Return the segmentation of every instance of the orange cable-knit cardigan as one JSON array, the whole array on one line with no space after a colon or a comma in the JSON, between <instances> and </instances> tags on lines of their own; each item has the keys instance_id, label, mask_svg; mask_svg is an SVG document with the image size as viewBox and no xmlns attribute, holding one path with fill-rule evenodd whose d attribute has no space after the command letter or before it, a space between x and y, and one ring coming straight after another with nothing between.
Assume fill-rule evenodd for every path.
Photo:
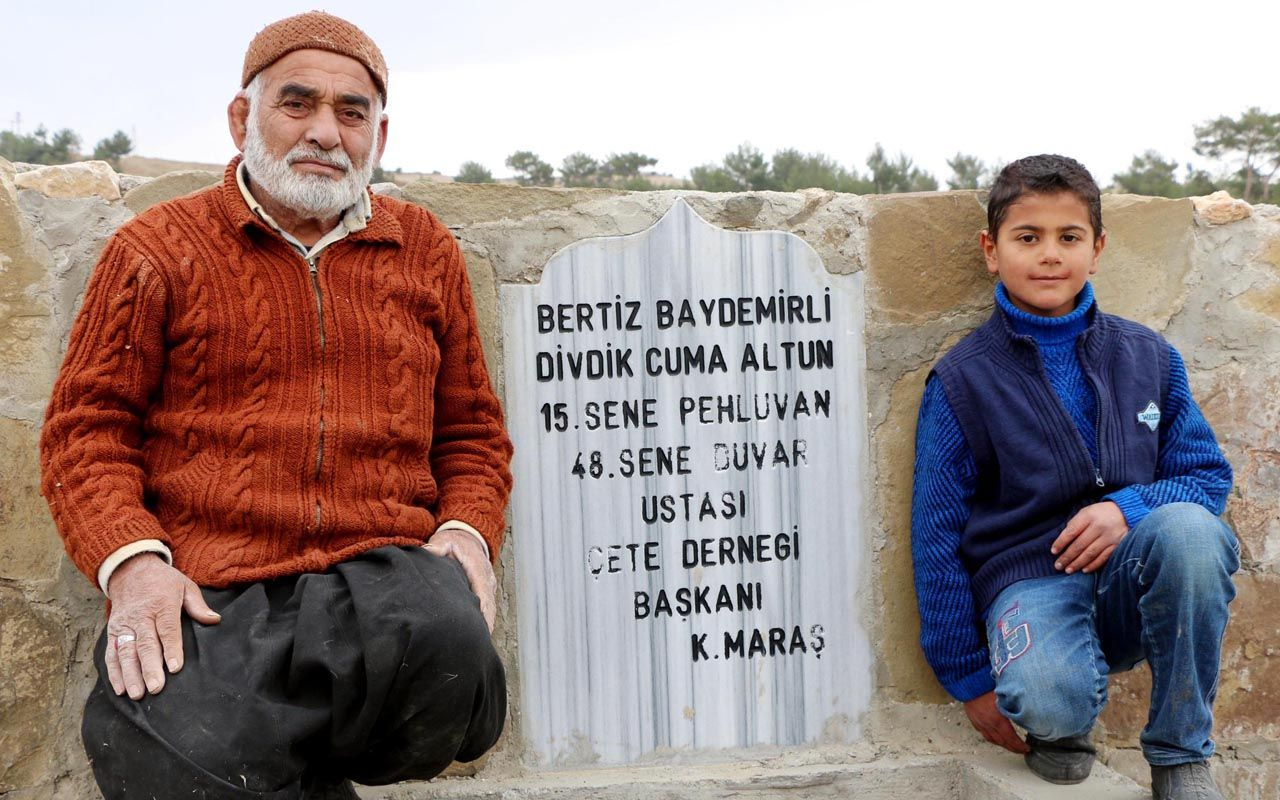
<instances>
[{"instance_id":1,"label":"orange cable-knit cardigan","mask_svg":"<svg viewBox=\"0 0 1280 800\"><path fill-rule=\"evenodd\" d=\"M496 559L503 536L511 447L486 370L464 261L452 234L431 214L413 205L375 195L370 224L320 252L313 276L305 259L249 210L235 181L236 158L217 187L153 207L118 230L107 244L89 284L48 409L41 438L42 488L72 560L93 581L102 562L121 545L154 538L171 547L175 566L202 586L217 587L324 569L374 547L421 544L443 520L458 519L479 530Z\"/></svg>"}]
</instances>

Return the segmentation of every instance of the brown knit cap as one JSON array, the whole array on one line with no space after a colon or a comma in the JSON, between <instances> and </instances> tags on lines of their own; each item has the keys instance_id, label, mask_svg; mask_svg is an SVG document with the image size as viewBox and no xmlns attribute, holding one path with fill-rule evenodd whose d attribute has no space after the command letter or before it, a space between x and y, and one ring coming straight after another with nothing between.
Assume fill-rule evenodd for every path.
<instances>
[{"instance_id":1,"label":"brown knit cap","mask_svg":"<svg viewBox=\"0 0 1280 800\"><path fill-rule=\"evenodd\" d=\"M387 68L382 54L374 42L361 30L350 22L321 11L312 11L274 22L261 30L253 39L245 56L242 80L242 88L247 86L255 75L288 53L302 49L322 49L353 58L365 66L376 86L385 106L387 93Z\"/></svg>"}]
</instances>

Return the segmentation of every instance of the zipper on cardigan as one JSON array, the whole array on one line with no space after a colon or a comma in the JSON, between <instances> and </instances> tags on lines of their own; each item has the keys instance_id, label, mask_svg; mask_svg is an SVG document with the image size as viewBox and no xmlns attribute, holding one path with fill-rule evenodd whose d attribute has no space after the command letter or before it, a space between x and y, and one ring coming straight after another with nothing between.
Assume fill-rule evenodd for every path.
<instances>
[{"instance_id":1,"label":"zipper on cardigan","mask_svg":"<svg viewBox=\"0 0 1280 800\"><path fill-rule=\"evenodd\" d=\"M1080 368L1095 393L1095 434L1099 461L1102 457L1101 436L1101 393L1096 380L1084 367L1084 359L1080 356ZM1071 418L1070 413L1066 412L1067 422L1076 432L1076 437L1092 470L1094 485L1103 489L1106 485L1100 469L1100 464L1095 462L1088 451L1087 446ZM1031 337L1020 337L1026 341L1027 346L1031 347L1035 355L1041 377L1053 396L1058 396L1048 376L1038 347ZM1063 411L1067 411L1064 401L1059 396L1058 405ZM1077 343L1077 354L1083 348Z\"/></svg>"},{"instance_id":2,"label":"zipper on cardigan","mask_svg":"<svg viewBox=\"0 0 1280 800\"><path fill-rule=\"evenodd\" d=\"M1095 393L1095 431L1098 462L1093 462L1095 485L1100 488L1104 488L1106 484L1101 474L1100 463L1102 456L1102 441L1101 432L1102 416L1101 412L1102 398L1097 383L1090 374L1089 379Z\"/></svg>"},{"instance_id":3,"label":"zipper on cardigan","mask_svg":"<svg viewBox=\"0 0 1280 800\"><path fill-rule=\"evenodd\" d=\"M1102 457L1102 440L1101 431L1102 417L1101 408L1103 400L1099 383L1090 371L1085 368L1083 340L1085 336L1081 336L1077 344L1077 356L1080 362L1081 371L1086 377L1095 394L1095 440L1098 463L1094 462L1090 459L1093 468L1095 485L1099 488L1105 488L1106 484L1100 469L1100 464Z\"/></svg>"},{"instance_id":4,"label":"zipper on cardigan","mask_svg":"<svg viewBox=\"0 0 1280 800\"><path fill-rule=\"evenodd\" d=\"M322 513L318 485L321 475L323 460L325 422L324 417L325 388L323 366L323 358L326 342L325 336L322 294L318 276L318 256L311 256L306 259L316 301L319 342L322 363L319 375L319 395L320 415L318 425L318 439L313 479L317 484L317 492L315 514L315 527L318 534L322 523Z\"/></svg>"}]
</instances>

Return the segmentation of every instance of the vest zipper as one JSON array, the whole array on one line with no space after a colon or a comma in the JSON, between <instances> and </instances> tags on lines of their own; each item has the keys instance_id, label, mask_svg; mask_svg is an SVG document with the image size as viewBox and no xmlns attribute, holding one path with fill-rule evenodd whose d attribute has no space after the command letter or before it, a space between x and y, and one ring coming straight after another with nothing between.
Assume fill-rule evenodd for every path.
<instances>
[{"instance_id":1,"label":"vest zipper","mask_svg":"<svg viewBox=\"0 0 1280 800\"><path fill-rule=\"evenodd\" d=\"M319 484L323 461L325 419L324 414L325 390L323 363L326 341L325 336L322 294L318 276L318 256L306 257L306 260L316 301L319 344L321 355L321 367L319 375L319 398L320 414L318 424L318 440L313 479L317 486L315 513L315 523L316 533L320 532L322 521L322 511L319 496Z\"/></svg>"},{"instance_id":2,"label":"vest zipper","mask_svg":"<svg viewBox=\"0 0 1280 800\"><path fill-rule=\"evenodd\" d=\"M1082 372L1086 377L1095 394L1095 440L1098 462L1094 463L1090 458L1093 468L1095 485L1099 488L1105 488L1106 484L1100 469L1100 463L1103 456L1101 431L1102 417L1102 394L1099 383L1091 372L1086 369L1084 354L1084 336L1082 336L1077 345L1077 354Z\"/></svg>"},{"instance_id":3,"label":"vest zipper","mask_svg":"<svg viewBox=\"0 0 1280 800\"><path fill-rule=\"evenodd\" d=\"M1100 462L1102 458L1102 448L1101 425L1102 421L1101 406L1102 402L1101 393L1096 382L1090 375L1089 379L1095 393L1095 431L1098 462L1093 464L1095 484L1100 488L1104 488L1106 484L1102 476L1100 468Z\"/></svg>"},{"instance_id":4,"label":"vest zipper","mask_svg":"<svg viewBox=\"0 0 1280 800\"><path fill-rule=\"evenodd\" d=\"M1081 344L1077 344L1077 354L1080 359L1081 370L1087 379L1095 394L1095 431L1098 459L1102 459L1101 420L1101 393L1098 383L1093 376L1085 367ZM1094 462L1080 433L1066 408L1062 398L1058 397L1058 405L1064 411L1068 423L1077 433L1077 439L1092 470L1093 481L1098 488L1104 488L1106 484L1101 472L1099 463ZM1049 379L1038 347L1030 337L1024 337L1035 354L1041 378L1053 396L1057 398L1057 393Z\"/></svg>"}]
</instances>

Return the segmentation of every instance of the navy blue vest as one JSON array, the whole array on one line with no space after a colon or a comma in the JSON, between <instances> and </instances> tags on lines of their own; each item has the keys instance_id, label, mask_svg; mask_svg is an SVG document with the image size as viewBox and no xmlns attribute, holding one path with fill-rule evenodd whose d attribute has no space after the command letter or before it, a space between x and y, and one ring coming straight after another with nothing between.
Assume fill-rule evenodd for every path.
<instances>
[{"instance_id":1,"label":"navy blue vest","mask_svg":"<svg viewBox=\"0 0 1280 800\"><path fill-rule=\"evenodd\" d=\"M989 320L954 347L934 368L975 459L977 471L976 490L960 546L960 558L971 577L976 606L982 611L1004 587L1018 580L1057 574L1049 547L1076 511L1125 486L1154 482L1159 454L1159 433L1138 417L1152 403L1162 410L1167 402L1169 365L1168 346L1158 334L1138 324L1097 311L1076 345L1084 375L1097 394L1097 441L1100 463L1094 465L1082 436L1048 380L1034 339L1016 335L998 307Z\"/></svg>"}]
</instances>

